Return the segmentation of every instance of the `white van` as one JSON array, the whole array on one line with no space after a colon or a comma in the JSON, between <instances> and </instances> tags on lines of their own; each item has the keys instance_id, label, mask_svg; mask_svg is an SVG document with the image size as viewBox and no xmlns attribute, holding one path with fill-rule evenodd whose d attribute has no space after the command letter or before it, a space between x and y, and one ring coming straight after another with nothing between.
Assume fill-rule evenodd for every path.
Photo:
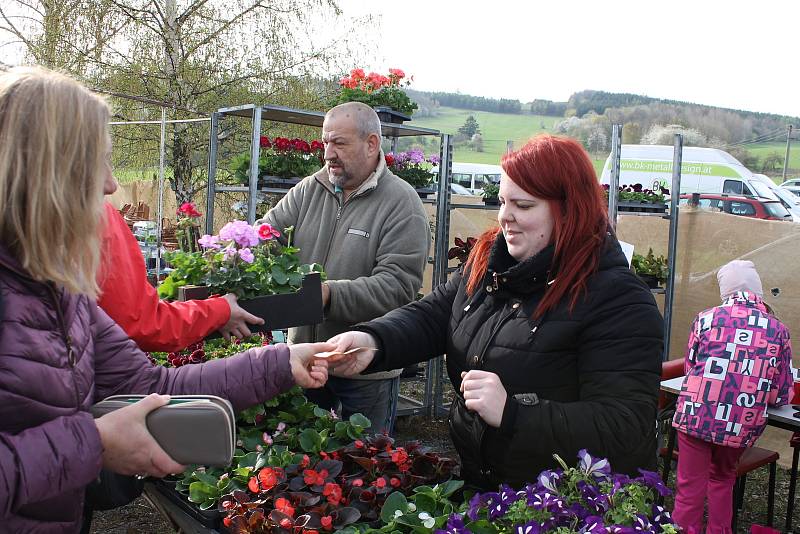
<instances>
[{"instance_id":1,"label":"white van","mask_svg":"<svg viewBox=\"0 0 800 534\"><path fill-rule=\"evenodd\" d=\"M681 179L680 194L696 193L731 194L765 197L774 200L779 200L777 196L736 159L728 153L718 149L695 147L684 147L682 152ZM644 188L655 189L661 187L671 189L674 146L664 145L622 145L620 169L620 185L642 184ZM610 154L605 163L601 177L601 183L608 184L610 180L611 157Z\"/></svg>"},{"instance_id":2,"label":"white van","mask_svg":"<svg viewBox=\"0 0 800 534\"><path fill-rule=\"evenodd\" d=\"M498 165L452 162L452 183L458 184L468 189L474 194L481 194L483 186L486 182L499 184L502 168Z\"/></svg>"}]
</instances>

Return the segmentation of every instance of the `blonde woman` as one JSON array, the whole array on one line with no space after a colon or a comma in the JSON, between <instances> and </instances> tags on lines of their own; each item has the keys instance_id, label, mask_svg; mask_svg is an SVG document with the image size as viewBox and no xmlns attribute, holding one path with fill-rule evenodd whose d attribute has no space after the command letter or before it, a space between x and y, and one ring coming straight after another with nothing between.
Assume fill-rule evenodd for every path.
<instances>
[{"instance_id":1,"label":"blonde woman","mask_svg":"<svg viewBox=\"0 0 800 534\"><path fill-rule=\"evenodd\" d=\"M161 449L146 430L146 414L169 401L164 394L203 393L227 397L237 410L258 403L298 384L304 387L320 387L328 377L324 363L313 363L313 353L333 348L325 343L257 348L228 359L174 369L152 366L141 351L94 302L98 293L96 271L99 264L104 182L112 180L110 164L109 111L105 102L70 78L39 68L16 68L0 75L0 523L4 532L76 532L80 525L85 486L97 477L101 467L120 473L161 477L184 469ZM88 407L108 395L121 394L153 394L138 403L94 420Z\"/></svg>"}]
</instances>

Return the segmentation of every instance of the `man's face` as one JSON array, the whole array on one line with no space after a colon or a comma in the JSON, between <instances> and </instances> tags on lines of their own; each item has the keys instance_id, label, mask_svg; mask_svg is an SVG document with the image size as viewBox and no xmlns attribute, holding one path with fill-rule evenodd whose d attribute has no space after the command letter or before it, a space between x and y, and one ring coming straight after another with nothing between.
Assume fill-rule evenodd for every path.
<instances>
[{"instance_id":1,"label":"man's face","mask_svg":"<svg viewBox=\"0 0 800 534\"><path fill-rule=\"evenodd\" d=\"M331 183L346 190L353 190L359 187L375 169L375 158L379 145L379 141L375 135L363 138L357 128L354 120L346 112L327 117L323 123L322 138L325 147L324 156Z\"/></svg>"}]
</instances>

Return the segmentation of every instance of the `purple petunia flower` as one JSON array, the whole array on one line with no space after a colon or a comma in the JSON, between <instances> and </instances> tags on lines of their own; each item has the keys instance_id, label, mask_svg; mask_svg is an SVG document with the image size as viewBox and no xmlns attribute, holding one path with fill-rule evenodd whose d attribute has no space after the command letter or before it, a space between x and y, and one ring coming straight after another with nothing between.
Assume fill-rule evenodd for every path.
<instances>
[{"instance_id":1,"label":"purple petunia flower","mask_svg":"<svg viewBox=\"0 0 800 534\"><path fill-rule=\"evenodd\" d=\"M435 165L439 165L441 161L440 157L436 155L431 155L428 160L431 164Z\"/></svg>"},{"instance_id":2,"label":"purple petunia flower","mask_svg":"<svg viewBox=\"0 0 800 534\"><path fill-rule=\"evenodd\" d=\"M449 516L445 529L438 529L434 531L434 534L471 534L470 530L466 528L461 515L454 513Z\"/></svg>"},{"instance_id":3,"label":"purple petunia flower","mask_svg":"<svg viewBox=\"0 0 800 534\"><path fill-rule=\"evenodd\" d=\"M661 477L655 472L639 469L641 476L633 480L642 483L645 485L654 489L662 496L668 496L672 494L672 492L664 483Z\"/></svg>"},{"instance_id":4,"label":"purple petunia flower","mask_svg":"<svg viewBox=\"0 0 800 534\"><path fill-rule=\"evenodd\" d=\"M532 520L522 525L518 525L514 526L512 530L514 534L538 534L543 531L542 526L538 521Z\"/></svg>"},{"instance_id":5,"label":"purple petunia flower","mask_svg":"<svg viewBox=\"0 0 800 534\"><path fill-rule=\"evenodd\" d=\"M424 162L424 154L421 150L417 149L413 149L409 151L408 150L407 155L408 159L411 163L418 164Z\"/></svg>"},{"instance_id":6,"label":"purple petunia flower","mask_svg":"<svg viewBox=\"0 0 800 534\"><path fill-rule=\"evenodd\" d=\"M606 528L602 517L594 515L596 516L587 516L585 519L585 525L580 529L580 534L606 534Z\"/></svg>"},{"instance_id":7,"label":"purple petunia flower","mask_svg":"<svg viewBox=\"0 0 800 534\"><path fill-rule=\"evenodd\" d=\"M562 473L558 470L547 470L540 473L538 479L539 484L546 489L554 493L558 493L558 482L560 481Z\"/></svg>"},{"instance_id":8,"label":"purple petunia flower","mask_svg":"<svg viewBox=\"0 0 800 534\"><path fill-rule=\"evenodd\" d=\"M601 478L607 478L611 472L610 464L607 459L595 458L590 455L586 449L581 449L578 453L578 457L580 461L579 466L580 470L586 474Z\"/></svg>"}]
</instances>

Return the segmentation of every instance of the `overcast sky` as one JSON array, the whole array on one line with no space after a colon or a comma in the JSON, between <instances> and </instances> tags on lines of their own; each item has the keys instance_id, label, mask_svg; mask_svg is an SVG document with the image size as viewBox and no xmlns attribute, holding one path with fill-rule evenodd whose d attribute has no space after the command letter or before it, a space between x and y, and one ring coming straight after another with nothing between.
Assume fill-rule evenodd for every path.
<instances>
[{"instance_id":1,"label":"overcast sky","mask_svg":"<svg viewBox=\"0 0 800 534\"><path fill-rule=\"evenodd\" d=\"M490 0L339 0L345 15L356 16L370 13L380 20L381 35L374 65L364 67L382 71L394 66L414 75L413 89L450 91L489 97L508 97L526 102L538 97L563 102L575 91L587 89L632 93L723 107L800 117L800 1L796 0L659 0L542 0L512 1Z\"/></svg>"}]
</instances>

